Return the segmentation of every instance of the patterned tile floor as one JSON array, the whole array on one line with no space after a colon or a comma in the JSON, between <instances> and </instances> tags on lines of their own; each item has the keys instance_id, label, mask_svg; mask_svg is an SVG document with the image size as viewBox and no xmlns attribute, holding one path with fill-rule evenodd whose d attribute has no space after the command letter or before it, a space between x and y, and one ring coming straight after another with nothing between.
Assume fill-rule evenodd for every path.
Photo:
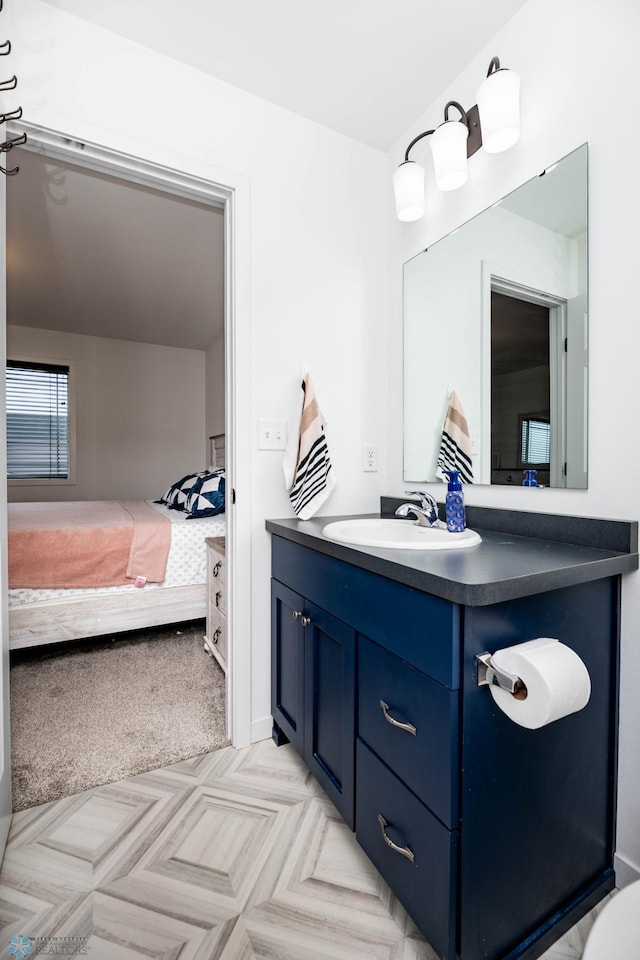
<instances>
[{"instance_id":1,"label":"patterned tile floor","mask_svg":"<svg viewBox=\"0 0 640 960\"><path fill-rule=\"evenodd\" d=\"M269 740L240 751L229 748L15 814L0 877L0 955L13 937L29 937L36 956L40 945L61 950L75 938L89 960L132 960L137 957L178 960L436 960L435 955L356 843L353 836L291 747L276 748ZM552 947L542 960L578 960L594 917L591 913Z\"/></svg>"}]
</instances>

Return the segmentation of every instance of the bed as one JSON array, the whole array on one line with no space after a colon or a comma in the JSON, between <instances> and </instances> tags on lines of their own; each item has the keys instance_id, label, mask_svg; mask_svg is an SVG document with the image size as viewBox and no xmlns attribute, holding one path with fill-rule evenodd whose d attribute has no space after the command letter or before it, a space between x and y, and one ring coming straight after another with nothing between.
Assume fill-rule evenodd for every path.
<instances>
[{"instance_id":1,"label":"bed","mask_svg":"<svg viewBox=\"0 0 640 960\"><path fill-rule=\"evenodd\" d=\"M157 516L165 531L169 531L166 558L161 580L156 582L135 576L135 572L121 584L115 576L110 585L88 587L76 584L67 587L25 586L19 578L19 585L9 587L9 617L10 649L16 649L91 637L206 617L206 538L226 536L226 525L224 507L224 438L212 438L212 467L189 476L197 481L187 490L186 476L175 483L160 501L131 501L117 502L126 512ZM11 504L9 508L10 526L10 542L16 543L19 510L11 508L27 507L34 516L38 505ZM219 492L215 501L211 495L208 505L216 504L215 512L208 507L201 491L216 486ZM186 504L197 495L201 508L188 512ZM177 488L183 501L166 502L167 496ZM83 503L82 516L93 509L91 503ZM97 515L104 502L98 500L95 505ZM157 549L152 540L151 550ZM14 556L19 552L14 546Z\"/></svg>"}]
</instances>

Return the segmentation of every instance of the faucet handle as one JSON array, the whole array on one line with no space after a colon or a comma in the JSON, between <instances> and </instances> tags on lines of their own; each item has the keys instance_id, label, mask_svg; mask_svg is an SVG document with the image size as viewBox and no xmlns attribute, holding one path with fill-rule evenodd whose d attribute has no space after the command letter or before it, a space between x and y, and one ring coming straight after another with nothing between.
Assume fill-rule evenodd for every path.
<instances>
[{"instance_id":1,"label":"faucet handle","mask_svg":"<svg viewBox=\"0 0 640 960\"><path fill-rule=\"evenodd\" d=\"M438 513L437 503L434 497L428 492L415 490L404 490L406 495L416 496L420 498L422 508L426 511L433 514L434 518L437 519Z\"/></svg>"},{"instance_id":2,"label":"faucet handle","mask_svg":"<svg viewBox=\"0 0 640 960\"><path fill-rule=\"evenodd\" d=\"M425 491L415 490L405 490L404 492L406 495L419 497L422 501L431 502L435 502L435 501L431 494Z\"/></svg>"}]
</instances>

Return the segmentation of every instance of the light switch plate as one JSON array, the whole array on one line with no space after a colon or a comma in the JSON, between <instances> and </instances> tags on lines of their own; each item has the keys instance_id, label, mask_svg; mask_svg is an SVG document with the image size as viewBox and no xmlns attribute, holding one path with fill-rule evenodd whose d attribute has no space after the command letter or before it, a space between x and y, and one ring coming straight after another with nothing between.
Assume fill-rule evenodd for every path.
<instances>
[{"instance_id":1,"label":"light switch plate","mask_svg":"<svg viewBox=\"0 0 640 960\"><path fill-rule=\"evenodd\" d=\"M285 451L287 443L287 420L276 420L261 418L258 421L258 450L278 450Z\"/></svg>"}]
</instances>

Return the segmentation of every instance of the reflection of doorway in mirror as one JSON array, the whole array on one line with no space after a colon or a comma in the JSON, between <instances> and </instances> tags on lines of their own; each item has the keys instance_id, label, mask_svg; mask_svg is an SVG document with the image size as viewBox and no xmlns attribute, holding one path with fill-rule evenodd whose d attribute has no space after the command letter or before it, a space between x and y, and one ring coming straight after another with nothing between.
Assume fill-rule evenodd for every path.
<instances>
[{"instance_id":1,"label":"reflection of doorway in mirror","mask_svg":"<svg viewBox=\"0 0 640 960\"><path fill-rule=\"evenodd\" d=\"M566 303L543 292L492 277L491 290L491 363L490 424L491 484L522 485L524 469L535 469L539 485L559 487L566 485L565 385L566 381Z\"/></svg>"}]
</instances>

